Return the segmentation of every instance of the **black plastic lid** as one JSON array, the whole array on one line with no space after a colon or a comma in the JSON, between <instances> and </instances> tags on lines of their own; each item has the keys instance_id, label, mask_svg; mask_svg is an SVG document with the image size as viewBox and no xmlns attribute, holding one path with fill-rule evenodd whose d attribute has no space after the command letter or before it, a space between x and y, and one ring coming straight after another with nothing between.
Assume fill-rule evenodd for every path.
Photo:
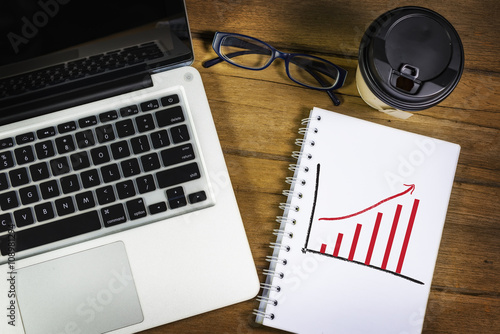
<instances>
[{"instance_id":1,"label":"black plastic lid","mask_svg":"<svg viewBox=\"0 0 500 334\"><path fill-rule=\"evenodd\" d=\"M361 42L359 53L359 68L366 83L374 95L386 104L401 110L413 111L425 109L436 105L448 96L459 82L463 70L464 58L463 48L459 35L450 23L442 16L428 9L417 7L401 7L390 11L382 15L374 21L366 31Z\"/></svg>"}]
</instances>

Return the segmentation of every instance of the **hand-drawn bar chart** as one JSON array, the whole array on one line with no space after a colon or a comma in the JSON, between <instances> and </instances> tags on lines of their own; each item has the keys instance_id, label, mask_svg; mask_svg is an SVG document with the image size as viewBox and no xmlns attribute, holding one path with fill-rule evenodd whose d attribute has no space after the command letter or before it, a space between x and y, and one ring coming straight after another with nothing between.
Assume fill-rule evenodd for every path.
<instances>
[{"instance_id":1,"label":"hand-drawn bar chart","mask_svg":"<svg viewBox=\"0 0 500 334\"><path fill-rule=\"evenodd\" d=\"M415 198L412 202L405 197L405 202L399 197L411 195L415 189L415 185L406 185L408 189L380 201L365 209L348 215L336 217L322 217L315 219L314 214L316 203L316 198L314 199L313 210L303 252L308 252L365 266L392 274L419 284L424 284L413 278L404 275L403 269L407 252L416 220L420 200ZM321 243L319 248L309 247L311 231L314 224L341 224L343 222L346 231L340 231L337 225L331 237L331 244ZM317 170L315 198L318 192L320 167L318 163ZM375 248L382 252L376 261L373 257ZM399 203L399 199L409 207L408 203L411 203L411 210L404 210L404 205ZM394 264L391 269L388 265L390 257ZM396 245L395 240L397 234L401 240ZM402 212L409 212L409 216L402 217ZM363 234L364 245L359 244Z\"/></svg>"}]
</instances>

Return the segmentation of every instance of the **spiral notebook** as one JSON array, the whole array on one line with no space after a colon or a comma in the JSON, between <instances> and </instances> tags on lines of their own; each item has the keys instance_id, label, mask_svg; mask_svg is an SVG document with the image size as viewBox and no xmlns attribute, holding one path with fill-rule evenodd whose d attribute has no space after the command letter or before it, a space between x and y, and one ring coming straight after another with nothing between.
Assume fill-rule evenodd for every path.
<instances>
[{"instance_id":1,"label":"spiral notebook","mask_svg":"<svg viewBox=\"0 0 500 334\"><path fill-rule=\"evenodd\" d=\"M283 193L288 196L286 203L280 204L284 214L276 220L281 224L274 232L277 236L273 254L266 259L271 263L264 272L266 276L259 307L255 312L257 323L295 333L421 333L434 269L460 150L459 145L373 123L321 109L315 107L299 132L305 136L297 141L302 150L293 153L299 162L291 167L295 175L286 180L292 185Z\"/></svg>"}]
</instances>

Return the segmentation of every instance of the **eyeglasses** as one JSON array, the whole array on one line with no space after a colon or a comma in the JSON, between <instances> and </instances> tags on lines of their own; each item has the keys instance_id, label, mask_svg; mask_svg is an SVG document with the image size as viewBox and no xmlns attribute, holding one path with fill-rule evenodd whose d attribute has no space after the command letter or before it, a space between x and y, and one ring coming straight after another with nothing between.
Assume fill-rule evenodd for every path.
<instances>
[{"instance_id":1,"label":"eyeglasses","mask_svg":"<svg viewBox=\"0 0 500 334\"><path fill-rule=\"evenodd\" d=\"M340 100L334 95L333 91L343 86L347 75L347 71L336 65L324 59L307 54L289 53L281 52L268 44L255 38L239 34L219 32L216 32L212 46L218 57L214 59L204 62L203 66L207 68L224 61L241 68L252 70L262 70L268 67L275 59L280 58L285 61L286 72L289 78L296 83L312 89L326 91L336 106L340 105Z\"/></svg>"}]
</instances>

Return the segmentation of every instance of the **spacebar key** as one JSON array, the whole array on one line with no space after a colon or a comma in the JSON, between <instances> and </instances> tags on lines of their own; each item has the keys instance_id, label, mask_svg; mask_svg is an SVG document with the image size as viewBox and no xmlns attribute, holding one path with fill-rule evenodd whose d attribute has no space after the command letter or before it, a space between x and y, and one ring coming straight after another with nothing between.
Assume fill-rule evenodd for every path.
<instances>
[{"instance_id":1,"label":"spacebar key","mask_svg":"<svg viewBox=\"0 0 500 334\"><path fill-rule=\"evenodd\" d=\"M53 222L41 225L27 229L15 232L15 250L18 252L69 238L97 230L101 229L101 223L97 211L91 211L86 213L70 217ZM4 256L9 254L9 236L8 235L0 237L0 250L2 255Z\"/></svg>"}]
</instances>

